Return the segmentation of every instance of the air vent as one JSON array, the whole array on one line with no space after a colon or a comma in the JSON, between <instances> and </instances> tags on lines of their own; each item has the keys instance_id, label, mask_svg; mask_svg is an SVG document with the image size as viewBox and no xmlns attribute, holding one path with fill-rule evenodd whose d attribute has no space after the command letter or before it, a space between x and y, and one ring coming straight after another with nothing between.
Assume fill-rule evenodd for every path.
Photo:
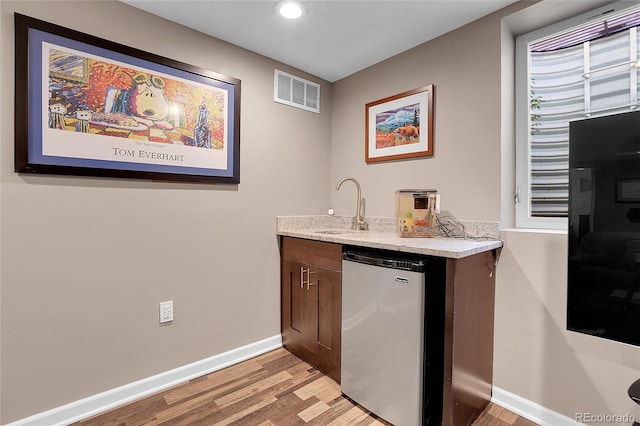
<instances>
[{"instance_id":1,"label":"air vent","mask_svg":"<svg viewBox=\"0 0 640 426\"><path fill-rule=\"evenodd\" d=\"M279 70L275 69L274 76L274 101L280 103L299 108L312 112L319 113L319 107L320 85L284 72Z\"/></svg>"}]
</instances>

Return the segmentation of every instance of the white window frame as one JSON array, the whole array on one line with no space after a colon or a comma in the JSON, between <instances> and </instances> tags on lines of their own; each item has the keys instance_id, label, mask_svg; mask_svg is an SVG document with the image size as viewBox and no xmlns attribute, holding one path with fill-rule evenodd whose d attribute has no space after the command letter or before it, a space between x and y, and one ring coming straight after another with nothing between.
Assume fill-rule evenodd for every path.
<instances>
[{"instance_id":1,"label":"white window frame","mask_svg":"<svg viewBox=\"0 0 640 426\"><path fill-rule=\"evenodd\" d=\"M609 4L571 18L522 35L516 38L515 70L516 98L516 192L515 196L516 206L516 228L523 228L566 230L568 226L568 217L534 217L530 215L531 207L530 190L531 186L530 153L529 135L530 129L529 90L529 64L528 57L529 53L528 44L533 41L541 39L566 30L586 24L603 16L609 16L633 7L637 7L639 2L622 0L615 3Z\"/></svg>"}]
</instances>

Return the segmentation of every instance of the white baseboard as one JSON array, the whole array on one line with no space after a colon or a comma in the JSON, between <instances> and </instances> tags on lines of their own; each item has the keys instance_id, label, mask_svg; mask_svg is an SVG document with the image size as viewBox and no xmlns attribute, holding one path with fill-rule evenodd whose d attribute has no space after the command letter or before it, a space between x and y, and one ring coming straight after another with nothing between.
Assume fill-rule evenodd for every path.
<instances>
[{"instance_id":1,"label":"white baseboard","mask_svg":"<svg viewBox=\"0 0 640 426\"><path fill-rule=\"evenodd\" d=\"M564 415L551 410L541 405L510 392L494 386L493 389L492 402L536 423L543 426L547 425L560 426L574 426L583 424Z\"/></svg>"},{"instance_id":2,"label":"white baseboard","mask_svg":"<svg viewBox=\"0 0 640 426\"><path fill-rule=\"evenodd\" d=\"M210 373L278 348L282 346L281 334L199 361L103 392L11 423L4 426L51 426L66 425L117 407L184 382Z\"/></svg>"}]
</instances>

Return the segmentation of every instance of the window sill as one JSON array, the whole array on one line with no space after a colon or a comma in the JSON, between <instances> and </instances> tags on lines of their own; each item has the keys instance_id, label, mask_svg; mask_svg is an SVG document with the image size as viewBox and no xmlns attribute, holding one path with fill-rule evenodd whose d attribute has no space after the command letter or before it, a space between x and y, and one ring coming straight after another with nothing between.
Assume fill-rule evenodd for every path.
<instances>
[{"instance_id":1,"label":"window sill","mask_svg":"<svg viewBox=\"0 0 640 426\"><path fill-rule=\"evenodd\" d=\"M501 233L520 233L543 234L548 234L565 235L569 234L567 230L547 229L523 228L504 228L506 229L501 229Z\"/></svg>"}]
</instances>

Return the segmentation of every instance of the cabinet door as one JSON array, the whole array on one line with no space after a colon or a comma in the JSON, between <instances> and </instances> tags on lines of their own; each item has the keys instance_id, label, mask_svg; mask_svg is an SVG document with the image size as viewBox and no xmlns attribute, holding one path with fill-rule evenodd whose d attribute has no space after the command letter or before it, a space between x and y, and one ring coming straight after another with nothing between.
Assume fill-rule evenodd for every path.
<instances>
[{"instance_id":1,"label":"cabinet door","mask_svg":"<svg viewBox=\"0 0 640 426\"><path fill-rule=\"evenodd\" d=\"M281 322L283 346L288 350L307 362L315 366L336 381L340 381L341 318L341 246L335 244L284 237L283 244L281 270Z\"/></svg>"},{"instance_id":2,"label":"cabinet door","mask_svg":"<svg viewBox=\"0 0 640 426\"><path fill-rule=\"evenodd\" d=\"M308 270L308 266L302 263L285 259L282 263L282 324L283 344L291 351L298 353L304 348L311 350L312 346L310 336L312 332L312 313L309 307L311 302L310 293L302 282L306 282Z\"/></svg>"},{"instance_id":3,"label":"cabinet door","mask_svg":"<svg viewBox=\"0 0 640 426\"><path fill-rule=\"evenodd\" d=\"M312 332L314 351L318 356L319 362L318 368L340 383L341 313L341 272L322 268L315 268L311 266L312 271L310 283L312 324L313 328Z\"/></svg>"}]
</instances>

